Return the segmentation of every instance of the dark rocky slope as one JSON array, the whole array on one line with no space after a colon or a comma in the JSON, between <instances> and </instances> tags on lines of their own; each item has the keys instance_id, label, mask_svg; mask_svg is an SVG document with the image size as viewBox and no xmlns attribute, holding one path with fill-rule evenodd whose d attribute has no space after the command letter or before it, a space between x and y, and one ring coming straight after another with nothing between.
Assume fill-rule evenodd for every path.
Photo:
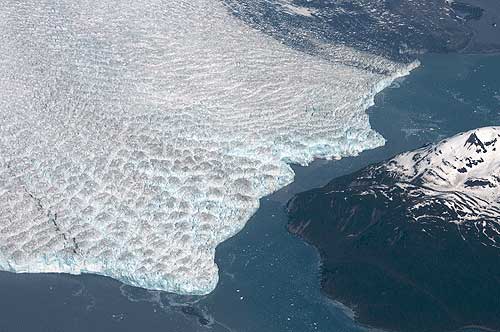
<instances>
[{"instance_id":1,"label":"dark rocky slope","mask_svg":"<svg viewBox=\"0 0 500 332\"><path fill-rule=\"evenodd\" d=\"M500 150L496 147L500 142L500 128L490 127L459 135L435 145L401 155L383 164L368 167L354 174L335 179L323 188L299 194L288 205L290 232L298 235L318 248L322 257L322 288L328 295L352 308L360 322L385 329L409 332L449 331L472 325L500 331L500 221L498 176L500 157Z\"/></svg>"}]
</instances>

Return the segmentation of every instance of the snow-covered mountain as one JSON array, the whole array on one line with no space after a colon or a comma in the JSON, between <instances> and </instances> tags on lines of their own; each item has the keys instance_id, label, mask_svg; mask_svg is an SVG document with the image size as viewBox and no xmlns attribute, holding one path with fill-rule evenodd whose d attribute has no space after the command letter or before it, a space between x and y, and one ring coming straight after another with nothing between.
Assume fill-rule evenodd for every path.
<instances>
[{"instance_id":1,"label":"snow-covered mountain","mask_svg":"<svg viewBox=\"0 0 500 332\"><path fill-rule=\"evenodd\" d=\"M458 224L460 229L469 233L480 234L484 244L490 244L494 246L500 246L500 127L484 127L459 134L436 144L426 146L420 149L402 154L381 165L378 169L387 172L390 177L397 181L392 187L386 187L385 191L389 194L402 188L407 201L412 203L407 206L408 216L414 220L422 222L442 220Z\"/></svg>"},{"instance_id":2,"label":"snow-covered mountain","mask_svg":"<svg viewBox=\"0 0 500 332\"><path fill-rule=\"evenodd\" d=\"M385 162L367 167L355 173L334 179L325 187L298 194L288 204L289 230L318 248L322 256L322 287L331 297L355 309L361 322L390 330L430 331L429 326L434 326L434 331L451 331L470 325L484 326L498 331L500 327L500 301L500 215L500 127L485 127L460 134L437 143L399 155Z\"/></svg>"},{"instance_id":3,"label":"snow-covered mountain","mask_svg":"<svg viewBox=\"0 0 500 332\"><path fill-rule=\"evenodd\" d=\"M429 146L397 156L388 163L388 169L396 173L404 180L422 185L438 191L459 191L479 198L493 204L500 204L500 127L485 127L463 133Z\"/></svg>"}]
</instances>

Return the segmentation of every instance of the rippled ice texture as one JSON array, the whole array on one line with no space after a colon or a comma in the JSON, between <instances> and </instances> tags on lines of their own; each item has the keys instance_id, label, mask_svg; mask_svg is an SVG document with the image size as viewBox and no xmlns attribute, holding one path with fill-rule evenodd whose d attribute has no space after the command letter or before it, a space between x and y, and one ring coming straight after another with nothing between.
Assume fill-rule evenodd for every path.
<instances>
[{"instance_id":1,"label":"rippled ice texture","mask_svg":"<svg viewBox=\"0 0 500 332\"><path fill-rule=\"evenodd\" d=\"M365 110L376 92L410 69L383 59L340 47L328 49L330 60L316 58L288 48L277 41L244 25L215 0L75 1L0 1L0 269L21 272L87 272L107 275L132 285L181 293L202 294L213 290L219 278L213 256L216 245L239 231L258 207L260 198L291 182L294 177L289 162L306 164L315 157L330 158L356 154L362 150L383 144L383 139L370 129ZM388 69L393 75L385 76L346 65L354 60L372 68Z\"/></svg>"}]
</instances>

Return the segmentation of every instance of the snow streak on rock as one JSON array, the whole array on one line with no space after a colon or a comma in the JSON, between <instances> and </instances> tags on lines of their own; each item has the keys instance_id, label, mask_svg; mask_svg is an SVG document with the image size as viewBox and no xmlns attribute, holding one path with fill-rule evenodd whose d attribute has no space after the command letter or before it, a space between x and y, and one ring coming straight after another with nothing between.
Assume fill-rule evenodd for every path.
<instances>
[{"instance_id":1,"label":"snow streak on rock","mask_svg":"<svg viewBox=\"0 0 500 332\"><path fill-rule=\"evenodd\" d=\"M103 274L133 285L182 293L200 294L212 291L218 280L214 256L216 245L239 231L258 207L260 198L288 184L294 177L289 162L306 164L314 158L331 158L352 155L383 144L383 139L371 130L365 110L371 103L375 93L412 68L342 47L331 48L329 60L316 58L285 47L274 39L245 26L215 0L147 1L22 1L0 0L0 269L20 272L85 272ZM354 61L379 70L373 71L348 66Z\"/></svg>"},{"instance_id":2,"label":"snow streak on rock","mask_svg":"<svg viewBox=\"0 0 500 332\"><path fill-rule=\"evenodd\" d=\"M388 168L399 175L407 181L421 184L438 191L458 191L476 196L489 204L500 204L500 127L486 127L459 134L434 145L428 146L417 150L399 155L389 162Z\"/></svg>"},{"instance_id":3,"label":"snow streak on rock","mask_svg":"<svg viewBox=\"0 0 500 332\"><path fill-rule=\"evenodd\" d=\"M483 244L500 247L500 127L485 127L456 135L433 145L399 155L383 166L399 181L398 186L405 190L408 196L417 201L408 211L415 221L422 222L439 219L457 224L460 230L464 232L481 234Z\"/></svg>"}]
</instances>

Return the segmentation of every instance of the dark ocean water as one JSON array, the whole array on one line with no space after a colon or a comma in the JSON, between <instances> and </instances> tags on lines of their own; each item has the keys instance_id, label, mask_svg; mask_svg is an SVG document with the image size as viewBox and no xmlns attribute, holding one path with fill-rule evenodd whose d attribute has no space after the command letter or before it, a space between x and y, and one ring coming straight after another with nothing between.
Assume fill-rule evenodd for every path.
<instances>
[{"instance_id":1,"label":"dark ocean water","mask_svg":"<svg viewBox=\"0 0 500 332\"><path fill-rule=\"evenodd\" d=\"M500 125L500 56L428 55L423 58L421 67L415 70L410 77L400 80L377 96L376 105L369 110L372 126L387 138L386 146L363 153L359 156L338 161L318 161L306 168L296 167L296 181L286 188L262 200L260 209L241 232L218 247L216 260L220 268L220 283L212 294L202 297L186 297L160 292L153 292L127 286L108 278L90 275L75 276L52 274L22 274L0 273L0 331L260 331L361 331L366 329L355 324L343 308L320 293L318 276L319 258L315 250L287 232L284 205L293 194L325 184L334 177L349 173L402 151L415 148L461 131L488 125Z\"/></svg>"},{"instance_id":2,"label":"dark ocean water","mask_svg":"<svg viewBox=\"0 0 500 332\"><path fill-rule=\"evenodd\" d=\"M498 52L500 48L499 28L500 20L500 7L496 0L467 0L457 1L413 0L342 0L223 0L235 15L250 25L271 35L293 47L301 49L309 53L321 54L321 48L326 44L332 43L344 45L373 54L378 54L397 61L410 61L420 54L427 52L442 53L466 51L470 53ZM290 15L286 9L289 4L299 6L310 11L313 15Z\"/></svg>"}]
</instances>

